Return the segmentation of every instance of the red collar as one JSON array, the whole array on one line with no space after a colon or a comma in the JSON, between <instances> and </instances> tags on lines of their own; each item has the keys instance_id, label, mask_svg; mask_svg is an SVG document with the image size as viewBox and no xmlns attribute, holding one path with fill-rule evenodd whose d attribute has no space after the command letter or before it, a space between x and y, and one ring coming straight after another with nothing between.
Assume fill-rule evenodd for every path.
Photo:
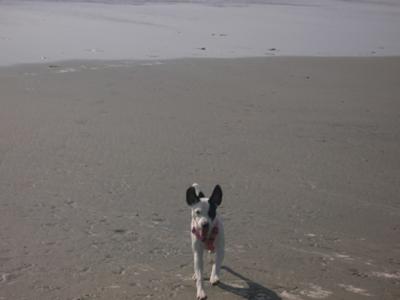
<instances>
[{"instance_id":1,"label":"red collar","mask_svg":"<svg viewBox=\"0 0 400 300\"><path fill-rule=\"evenodd\" d=\"M210 234L208 238L206 237L202 237L200 232L193 227L192 228L192 234L194 234L198 240L201 240L204 244L207 250L214 252L215 249L214 242L218 233L218 223L217 221L212 229Z\"/></svg>"}]
</instances>

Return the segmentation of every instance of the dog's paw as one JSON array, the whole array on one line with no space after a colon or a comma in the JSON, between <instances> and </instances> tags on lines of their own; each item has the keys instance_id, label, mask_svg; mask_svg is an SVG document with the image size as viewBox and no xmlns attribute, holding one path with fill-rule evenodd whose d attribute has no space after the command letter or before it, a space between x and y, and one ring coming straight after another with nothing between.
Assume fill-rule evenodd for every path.
<instances>
[{"instance_id":1,"label":"dog's paw","mask_svg":"<svg viewBox=\"0 0 400 300\"><path fill-rule=\"evenodd\" d=\"M210 277L210 282L213 286L218 285L220 281L218 276L216 275L214 275Z\"/></svg>"},{"instance_id":2,"label":"dog's paw","mask_svg":"<svg viewBox=\"0 0 400 300\"><path fill-rule=\"evenodd\" d=\"M192 278L195 282L197 279L196 273L194 273L192 277ZM203 276L202 280L204 278ZM0 0L0 1L1 1L2 0ZM1 298L0 297L0 299L1 299Z\"/></svg>"},{"instance_id":3,"label":"dog's paw","mask_svg":"<svg viewBox=\"0 0 400 300\"><path fill-rule=\"evenodd\" d=\"M197 300L206 300L207 298L207 297L204 290L200 290L198 291L197 292Z\"/></svg>"}]
</instances>

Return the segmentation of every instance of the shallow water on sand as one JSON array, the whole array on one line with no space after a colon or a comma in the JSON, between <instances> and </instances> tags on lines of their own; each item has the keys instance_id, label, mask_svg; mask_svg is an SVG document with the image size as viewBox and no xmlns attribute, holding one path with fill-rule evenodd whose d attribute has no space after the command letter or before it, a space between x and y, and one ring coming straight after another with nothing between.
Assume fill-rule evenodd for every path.
<instances>
[{"instance_id":1,"label":"shallow water on sand","mask_svg":"<svg viewBox=\"0 0 400 300\"><path fill-rule=\"evenodd\" d=\"M48 2L79 2L96 3L119 4L131 4L162 3L195 3L211 5L234 5L239 4L243 5L248 4L257 4L284 5L297 6L316 5L329 2L344 2L340 0L330 0L326 1L314 0L193 0L189 1L185 0L13 0L14 3L19 1L24 2L41 2L45 1ZM400 5L400 0L371 1L365 0L348 0L345 2L352 3L368 4L385 5ZM10 0L0 0L0 2L10 2Z\"/></svg>"},{"instance_id":2,"label":"shallow water on sand","mask_svg":"<svg viewBox=\"0 0 400 300\"><path fill-rule=\"evenodd\" d=\"M400 41L397 36L400 25L400 1L387 0L382 2L373 2L326 0L254 0L250 1L202 0L190 1L191 5L182 5L187 1L157 0L76 0L20 1L0 0L0 48L2 52L0 58L0 65L9 65L23 63L49 62L79 59L102 60L124 60L173 59L187 57L224 58L279 56L400 56Z\"/></svg>"}]
</instances>

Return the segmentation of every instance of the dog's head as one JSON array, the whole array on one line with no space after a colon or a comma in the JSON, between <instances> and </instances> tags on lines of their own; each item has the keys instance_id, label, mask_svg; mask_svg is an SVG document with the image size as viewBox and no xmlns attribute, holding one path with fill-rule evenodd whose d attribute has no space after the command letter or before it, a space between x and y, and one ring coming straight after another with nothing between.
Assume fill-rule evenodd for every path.
<instances>
[{"instance_id":1,"label":"dog's head","mask_svg":"<svg viewBox=\"0 0 400 300\"><path fill-rule=\"evenodd\" d=\"M217 207L222 203L222 190L220 186L216 185L210 197L211 198L206 198L204 194L199 190L198 184L193 184L186 192L186 200L187 204L191 207L192 211L192 215L193 225L198 232L204 237L209 233L217 212L216 213Z\"/></svg>"}]
</instances>

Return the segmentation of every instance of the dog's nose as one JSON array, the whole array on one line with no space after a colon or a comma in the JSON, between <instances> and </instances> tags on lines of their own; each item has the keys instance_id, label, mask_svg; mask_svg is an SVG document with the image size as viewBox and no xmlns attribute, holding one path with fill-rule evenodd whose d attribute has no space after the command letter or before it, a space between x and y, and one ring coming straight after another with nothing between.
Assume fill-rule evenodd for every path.
<instances>
[{"instance_id":1,"label":"dog's nose","mask_svg":"<svg viewBox=\"0 0 400 300\"><path fill-rule=\"evenodd\" d=\"M207 229L209 227L209 223L204 223L203 225L202 223L202 228L205 229Z\"/></svg>"}]
</instances>

